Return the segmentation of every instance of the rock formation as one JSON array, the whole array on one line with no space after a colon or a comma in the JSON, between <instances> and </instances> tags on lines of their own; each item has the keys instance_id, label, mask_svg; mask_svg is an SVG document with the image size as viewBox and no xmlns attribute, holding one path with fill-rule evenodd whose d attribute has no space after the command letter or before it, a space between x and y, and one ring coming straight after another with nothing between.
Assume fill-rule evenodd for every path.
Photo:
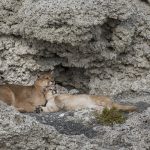
<instances>
[{"instance_id":1,"label":"rock formation","mask_svg":"<svg viewBox=\"0 0 150 150\"><path fill-rule=\"evenodd\" d=\"M149 94L150 90L150 15L150 0L55 0L0 0L0 83L5 82L23 84L33 84L37 73L45 70L54 69L56 83L70 91L74 92L109 95L116 97L116 101L119 96L123 97L130 94L135 95L140 93ZM41 149L39 150L48 149L109 149L149 149L150 142L149 123L150 125L149 114L150 110L147 107L144 112L132 114L124 125L117 125L113 127L98 126L96 132L100 133L97 136L93 130L88 127L83 127L83 131L87 131L94 134L91 139L86 135L65 135L67 132L57 132L49 123L49 126L41 124L31 117L20 114L13 109L1 103L0 110L0 149L4 150L7 149ZM133 101L132 97L128 102L136 103L139 100L145 102L143 97L140 98L136 97ZM43 117L33 114L37 119ZM83 123L75 125L81 127ZM149 97L146 102L150 104Z\"/></svg>"},{"instance_id":2,"label":"rock formation","mask_svg":"<svg viewBox=\"0 0 150 150\"><path fill-rule=\"evenodd\" d=\"M0 65L1 81L5 81L29 84L34 78L36 73L41 70L41 71L54 68L56 71L56 81L62 85L65 86L78 89L82 92L89 92L93 94L101 94L112 95L121 94L127 91L132 91L136 92L143 91L150 92L149 88L150 82L149 70L150 66L150 28L149 1L135 0L86 0L72 1L64 0L45 0L41 1L25 0L1 0L0 5Z\"/></svg>"}]
</instances>

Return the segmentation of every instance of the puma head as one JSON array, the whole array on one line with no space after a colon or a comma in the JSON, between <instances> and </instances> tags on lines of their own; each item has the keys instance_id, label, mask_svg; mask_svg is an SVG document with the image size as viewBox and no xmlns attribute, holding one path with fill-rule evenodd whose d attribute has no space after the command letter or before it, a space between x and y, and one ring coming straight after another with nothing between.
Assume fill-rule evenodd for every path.
<instances>
[{"instance_id":1,"label":"puma head","mask_svg":"<svg viewBox=\"0 0 150 150\"><path fill-rule=\"evenodd\" d=\"M45 88L49 86L54 82L54 78L52 74L48 72L49 73L45 72L47 73L43 73L39 75L38 74L37 81L36 79L35 84L41 87Z\"/></svg>"}]
</instances>

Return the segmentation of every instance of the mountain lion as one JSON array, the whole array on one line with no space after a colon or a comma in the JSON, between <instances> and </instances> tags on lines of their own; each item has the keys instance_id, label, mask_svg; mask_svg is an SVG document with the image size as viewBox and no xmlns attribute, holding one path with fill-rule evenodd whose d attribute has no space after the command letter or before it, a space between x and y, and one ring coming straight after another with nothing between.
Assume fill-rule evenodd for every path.
<instances>
[{"instance_id":1,"label":"mountain lion","mask_svg":"<svg viewBox=\"0 0 150 150\"><path fill-rule=\"evenodd\" d=\"M103 96L90 95L84 94L80 94L76 95L66 94L54 95L50 92L52 91L47 91L46 93L45 91L45 96L48 102L47 101L46 107L41 107L42 111L45 112L56 112L60 110L70 110L68 111L79 109L88 108L92 108L98 110L103 110L104 107L111 108L115 108L118 110L120 110L128 112L136 111L137 108L135 106L125 105L119 104L112 101L109 97Z\"/></svg>"},{"instance_id":2,"label":"mountain lion","mask_svg":"<svg viewBox=\"0 0 150 150\"><path fill-rule=\"evenodd\" d=\"M53 78L51 74L49 73L45 73L38 76L38 77L34 83L33 85L29 86L18 85L12 84L8 84L0 85L0 100L6 103L15 107L18 111L23 112L34 112L38 106L43 105L47 102L46 101L45 97L43 93L46 87L48 87L53 80Z\"/></svg>"}]
</instances>

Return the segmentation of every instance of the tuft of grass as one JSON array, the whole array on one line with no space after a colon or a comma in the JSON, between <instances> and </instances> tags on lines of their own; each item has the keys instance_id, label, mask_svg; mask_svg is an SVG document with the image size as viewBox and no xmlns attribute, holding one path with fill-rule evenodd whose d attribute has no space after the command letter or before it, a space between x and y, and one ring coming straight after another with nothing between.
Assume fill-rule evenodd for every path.
<instances>
[{"instance_id":1,"label":"tuft of grass","mask_svg":"<svg viewBox=\"0 0 150 150\"><path fill-rule=\"evenodd\" d=\"M94 112L94 115L96 119L99 124L107 125L111 125L109 126L116 124L121 124L125 122L126 118L123 113L123 112L120 111L115 108L107 109L109 108L104 108L102 112L103 113L100 113L97 111Z\"/></svg>"}]
</instances>

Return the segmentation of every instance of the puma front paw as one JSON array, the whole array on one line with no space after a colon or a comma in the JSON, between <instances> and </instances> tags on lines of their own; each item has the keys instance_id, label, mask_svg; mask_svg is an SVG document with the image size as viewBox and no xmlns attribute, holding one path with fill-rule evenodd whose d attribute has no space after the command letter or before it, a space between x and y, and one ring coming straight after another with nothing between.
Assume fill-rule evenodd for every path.
<instances>
[{"instance_id":1,"label":"puma front paw","mask_svg":"<svg viewBox=\"0 0 150 150\"><path fill-rule=\"evenodd\" d=\"M36 107L35 111L36 113L40 113L43 112L42 106L37 106L39 107Z\"/></svg>"}]
</instances>

